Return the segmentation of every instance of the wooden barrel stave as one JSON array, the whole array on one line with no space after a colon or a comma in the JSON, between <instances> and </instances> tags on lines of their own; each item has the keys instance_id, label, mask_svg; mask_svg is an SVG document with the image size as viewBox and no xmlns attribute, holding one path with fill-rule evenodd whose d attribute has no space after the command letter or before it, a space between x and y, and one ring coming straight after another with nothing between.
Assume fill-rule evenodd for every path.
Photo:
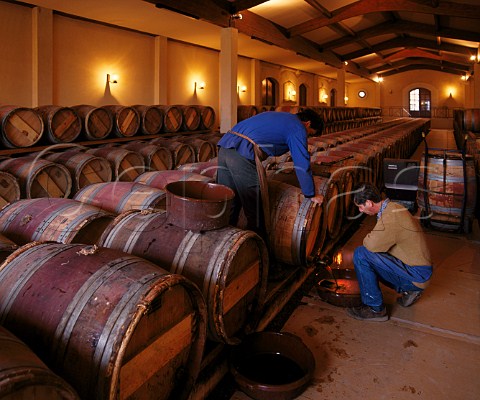
<instances>
[{"instance_id":1,"label":"wooden barrel stave","mask_svg":"<svg viewBox=\"0 0 480 400\"><path fill-rule=\"evenodd\" d=\"M141 132L145 135L152 135L159 134L163 128L164 118L164 114L163 110L156 106L138 105L134 105L133 107L137 112L139 114L141 123L140 126Z\"/></svg>"},{"instance_id":2,"label":"wooden barrel stave","mask_svg":"<svg viewBox=\"0 0 480 400\"><path fill-rule=\"evenodd\" d=\"M268 176L268 187L270 200L271 220L271 232L269 240L275 259L286 264L298 266L306 265L310 256L313 257L318 245L319 233L322 222L323 212L323 206L320 206L304 198L299 188L289 183L291 178L290 174L282 174L270 173Z\"/></svg>"},{"instance_id":3,"label":"wooden barrel stave","mask_svg":"<svg viewBox=\"0 0 480 400\"><path fill-rule=\"evenodd\" d=\"M183 123L183 115L182 111L178 106L158 105L158 106L164 113L163 131L169 133L173 133L178 132L181 130Z\"/></svg>"},{"instance_id":4,"label":"wooden barrel stave","mask_svg":"<svg viewBox=\"0 0 480 400\"><path fill-rule=\"evenodd\" d=\"M35 109L43 119L44 124L49 142L54 144L59 143L70 143L76 140L81 133L82 129L81 119L73 108L54 105L47 105L38 107Z\"/></svg>"},{"instance_id":5,"label":"wooden barrel stave","mask_svg":"<svg viewBox=\"0 0 480 400\"><path fill-rule=\"evenodd\" d=\"M112 132L114 123L113 120L113 116L107 108L88 105L77 105L72 107L80 117L82 124L82 130L87 140L98 140L107 138Z\"/></svg>"},{"instance_id":6,"label":"wooden barrel stave","mask_svg":"<svg viewBox=\"0 0 480 400\"><path fill-rule=\"evenodd\" d=\"M48 368L35 354L28 346L5 328L0 326L0 394L3 399L40 399L63 400L79 400L78 395L71 386Z\"/></svg>"},{"instance_id":7,"label":"wooden barrel stave","mask_svg":"<svg viewBox=\"0 0 480 400\"><path fill-rule=\"evenodd\" d=\"M89 154L81 151L72 150L66 152L47 154L44 159L63 165L69 170L73 180L73 194L74 194L84 187L94 183L107 182L111 181L112 177L112 170L110 164L106 159Z\"/></svg>"},{"instance_id":8,"label":"wooden barrel stave","mask_svg":"<svg viewBox=\"0 0 480 400\"><path fill-rule=\"evenodd\" d=\"M204 106L198 105L196 106L199 110L201 118L200 127L202 129L204 129L209 130L213 128L215 123L216 117L215 110L210 106Z\"/></svg>"},{"instance_id":9,"label":"wooden barrel stave","mask_svg":"<svg viewBox=\"0 0 480 400\"><path fill-rule=\"evenodd\" d=\"M426 168L424 155L421 160L417 197L417 201L420 209L428 212L428 223L435 225L443 230L454 230L459 229L462 223L461 219L464 200L465 204L464 219L471 220L475 212L478 193L474 160L472 156L466 155L466 182L464 178L463 160L460 153L451 153L438 151L429 153ZM425 181L425 171L427 175Z\"/></svg>"},{"instance_id":10,"label":"wooden barrel stave","mask_svg":"<svg viewBox=\"0 0 480 400\"><path fill-rule=\"evenodd\" d=\"M156 171L169 170L173 168L173 155L169 149L161 146L147 143L143 142L133 142L126 144L122 145L121 147L134 152L140 153L144 157L145 165L146 170L152 170Z\"/></svg>"},{"instance_id":11,"label":"wooden barrel stave","mask_svg":"<svg viewBox=\"0 0 480 400\"><path fill-rule=\"evenodd\" d=\"M131 182L109 182L90 185L84 188L75 195L74 199L80 202L94 206L105 211L117 214L131 210L158 209L165 209L166 195L165 191L139 183Z\"/></svg>"},{"instance_id":12,"label":"wooden barrel stave","mask_svg":"<svg viewBox=\"0 0 480 400\"><path fill-rule=\"evenodd\" d=\"M182 274L200 288L207 303L208 325L207 333L210 340L234 345L240 341L238 335L249 325L255 323L252 317L262 303L265 291L268 258L266 248L261 238L253 232L230 227L202 232L189 231L170 223L166 212L143 213L136 211L121 214L104 234L99 244L102 246L128 252L151 261L174 273Z\"/></svg>"},{"instance_id":13,"label":"wooden barrel stave","mask_svg":"<svg viewBox=\"0 0 480 400\"><path fill-rule=\"evenodd\" d=\"M145 184L145 185L164 190L166 185L173 182L180 181L187 181L191 180L194 181L213 182L212 178L207 176L196 173L183 170L170 170L168 171L156 171L146 172L138 177L134 182Z\"/></svg>"},{"instance_id":14,"label":"wooden barrel stave","mask_svg":"<svg viewBox=\"0 0 480 400\"><path fill-rule=\"evenodd\" d=\"M195 151L193 147L186 143L181 142L174 140L163 138L150 139L150 143L163 147L167 148L171 151L173 159L174 168L187 163L191 163L196 161Z\"/></svg>"},{"instance_id":15,"label":"wooden barrel stave","mask_svg":"<svg viewBox=\"0 0 480 400\"><path fill-rule=\"evenodd\" d=\"M183 130L188 131L195 131L199 129L201 122L201 115L199 109L195 106L181 105L177 105L182 112L183 118L183 122L182 126Z\"/></svg>"},{"instance_id":16,"label":"wooden barrel stave","mask_svg":"<svg viewBox=\"0 0 480 400\"><path fill-rule=\"evenodd\" d=\"M38 198L36 199L23 199L9 205L0 210L0 231L8 238L17 244L23 245L33 241L52 241L64 243L76 243L95 244L107 225L113 220L114 216L95 207L71 199L53 198Z\"/></svg>"},{"instance_id":17,"label":"wooden barrel stave","mask_svg":"<svg viewBox=\"0 0 480 400\"><path fill-rule=\"evenodd\" d=\"M113 117L114 125L114 132L117 137L131 137L137 134L140 129L140 117L135 108L127 106L117 105L106 105L102 107L106 109L111 113Z\"/></svg>"},{"instance_id":18,"label":"wooden barrel stave","mask_svg":"<svg viewBox=\"0 0 480 400\"><path fill-rule=\"evenodd\" d=\"M11 203L20 199L21 195L20 187L17 178L13 175L7 172L0 171L0 209L3 208L6 204Z\"/></svg>"},{"instance_id":19,"label":"wooden barrel stave","mask_svg":"<svg viewBox=\"0 0 480 400\"><path fill-rule=\"evenodd\" d=\"M28 108L9 105L0 106L1 134L1 142L8 148L18 148L31 147L41 140L44 132L44 124L42 119L35 110Z\"/></svg>"},{"instance_id":20,"label":"wooden barrel stave","mask_svg":"<svg viewBox=\"0 0 480 400\"><path fill-rule=\"evenodd\" d=\"M104 147L87 150L87 153L107 159L110 163L113 171L113 176L116 181L125 181L129 182L133 181L141 174L145 171L145 164L143 156L136 152L121 148Z\"/></svg>"},{"instance_id":21,"label":"wooden barrel stave","mask_svg":"<svg viewBox=\"0 0 480 400\"><path fill-rule=\"evenodd\" d=\"M172 274L146 260L109 249L91 246L50 243L33 243L17 250L0 270L2 289L0 296L0 319L4 325L32 348L46 364L70 383L84 399L99 399L137 398L148 399L187 398L198 373L205 340L205 326L206 314L204 301L196 286L180 275Z\"/></svg>"},{"instance_id":22,"label":"wooden barrel stave","mask_svg":"<svg viewBox=\"0 0 480 400\"><path fill-rule=\"evenodd\" d=\"M0 161L0 170L11 174L17 178L19 182L22 198L57 197L62 197L66 198L70 195L72 187L72 179L70 173L67 168L59 164L33 156L25 156L27 157L10 158Z\"/></svg>"}]
</instances>

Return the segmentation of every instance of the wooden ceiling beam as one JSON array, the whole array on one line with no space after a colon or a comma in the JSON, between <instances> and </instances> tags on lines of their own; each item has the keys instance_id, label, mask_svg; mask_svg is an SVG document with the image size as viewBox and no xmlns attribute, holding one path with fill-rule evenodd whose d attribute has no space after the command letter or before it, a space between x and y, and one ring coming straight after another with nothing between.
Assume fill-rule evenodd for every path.
<instances>
[{"instance_id":1,"label":"wooden ceiling beam","mask_svg":"<svg viewBox=\"0 0 480 400\"><path fill-rule=\"evenodd\" d=\"M330 12L332 17L321 16L296 25L290 28L289 32L291 36L298 36L343 20L371 13L380 12L399 11L451 16L455 17L470 18L480 18L480 7L470 4L457 3L439 0L435 7L423 1L422 2L411 0L360 0Z\"/></svg>"},{"instance_id":2,"label":"wooden ceiling beam","mask_svg":"<svg viewBox=\"0 0 480 400\"><path fill-rule=\"evenodd\" d=\"M433 37L438 36L451 39L465 40L474 42L478 42L478 33L474 32L455 29L443 28L440 32L436 32L433 26L409 21L398 21L396 22L385 22L358 32L356 35L357 39L367 39L371 37L379 36L387 34L415 33L428 35ZM345 37L323 44L322 47L325 50L330 50L334 48L341 47L350 43L351 38Z\"/></svg>"},{"instance_id":3,"label":"wooden ceiling beam","mask_svg":"<svg viewBox=\"0 0 480 400\"><path fill-rule=\"evenodd\" d=\"M395 62L387 66L383 66L371 69L371 72L383 76L386 72L404 67L405 66L413 65L436 66L447 68L460 71L464 73L470 70L467 66L449 62L439 61L428 59L418 59L412 60L407 59Z\"/></svg>"},{"instance_id":4,"label":"wooden ceiling beam","mask_svg":"<svg viewBox=\"0 0 480 400\"><path fill-rule=\"evenodd\" d=\"M403 72L419 70L433 70L460 76L464 75L465 73L461 71L455 69L447 68L439 66L427 65L416 64L412 64L398 69L382 73L382 77L386 77L398 74Z\"/></svg>"},{"instance_id":5,"label":"wooden ceiling beam","mask_svg":"<svg viewBox=\"0 0 480 400\"><path fill-rule=\"evenodd\" d=\"M454 44L446 43L445 42L438 45L436 41L410 37L398 37L393 39L382 42L375 45L371 46L371 50L367 48L346 54L342 56L342 60L353 60L357 58L365 56L372 53L377 53L386 50L402 47L413 47L429 49L460 54L464 56L469 57L474 54L476 54L477 48L458 45Z\"/></svg>"}]
</instances>

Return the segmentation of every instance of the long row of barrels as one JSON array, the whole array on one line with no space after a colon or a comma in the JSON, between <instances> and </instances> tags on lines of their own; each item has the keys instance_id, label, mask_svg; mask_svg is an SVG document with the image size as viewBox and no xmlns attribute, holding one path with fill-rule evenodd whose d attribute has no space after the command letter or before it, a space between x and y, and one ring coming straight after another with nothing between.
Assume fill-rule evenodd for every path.
<instances>
[{"instance_id":1,"label":"long row of barrels","mask_svg":"<svg viewBox=\"0 0 480 400\"><path fill-rule=\"evenodd\" d=\"M47 105L34 108L21 107L10 105L0 106L1 142L6 148L27 148L36 144L43 145L63 143L72 143L79 140L99 140L111 137L131 137L137 135L154 135L164 133L175 133L181 131L211 130L215 123L215 111L211 106L191 105L135 105L131 106L115 105L108 105L97 107L90 105L78 105L70 107L51 105Z\"/></svg>"},{"instance_id":2,"label":"long row of barrels","mask_svg":"<svg viewBox=\"0 0 480 400\"><path fill-rule=\"evenodd\" d=\"M382 122L381 112L381 108L347 107L329 107L323 106L309 107L293 106L289 105L273 107L261 107L250 105L239 105L237 108L237 120L241 121L262 112L269 111L274 111L296 113L306 108L314 110L324 122L324 128L323 133L327 134L376 124Z\"/></svg>"},{"instance_id":3,"label":"long row of barrels","mask_svg":"<svg viewBox=\"0 0 480 400\"><path fill-rule=\"evenodd\" d=\"M71 197L81 189L93 183L116 181L133 181L141 174L146 171L174 170L185 163L204 162L216 157L217 148L210 135L202 133L197 135L181 135L170 137L158 137L141 141L133 141L122 144L109 143L103 146L91 148L75 144L59 144L50 146L41 151L18 157L0 157L0 205L23 198L54 197Z\"/></svg>"}]
</instances>

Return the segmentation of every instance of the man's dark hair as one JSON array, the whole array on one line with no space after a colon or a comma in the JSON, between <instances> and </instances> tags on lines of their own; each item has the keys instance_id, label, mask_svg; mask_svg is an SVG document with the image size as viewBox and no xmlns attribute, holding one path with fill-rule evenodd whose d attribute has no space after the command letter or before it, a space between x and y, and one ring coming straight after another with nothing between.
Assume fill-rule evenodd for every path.
<instances>
[{"instance_id":1,"label":"man's dark hair","mask_svg":"<svg viewBox=\"0 0 480 400\"><path fill-rule=\"evenodd\" d=\"M296 114L301 121L305 122L310 121L310 127L315 130L316 130L316 134L320 135L322 133L324 125L323 120L313 109L306 108Z\"/></svg>"},{"instance_id":2,"label":"man's dark hair","mask_svg":"<svg viewBox=\"0 0 480 400\"><path fill-rule=\"evenodd\" d=\"M368 199L376 204L382 200L380 191L372 184L365 182L363 182L356 185L353 190L354 192L354 203L357 205L364 205Z\"/></svg>"}]
</instances>

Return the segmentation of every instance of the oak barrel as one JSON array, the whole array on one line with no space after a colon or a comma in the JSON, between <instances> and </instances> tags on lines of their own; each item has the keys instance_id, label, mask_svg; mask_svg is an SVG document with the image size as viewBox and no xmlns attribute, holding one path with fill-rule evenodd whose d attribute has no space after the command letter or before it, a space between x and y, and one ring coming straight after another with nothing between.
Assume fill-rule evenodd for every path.
<instances>
[{"instance_id":1,"label":"oak barrel","mask_svg":"<svg viewBox=\"0 0 480 400\"><path fill-rule=\"evenodd\" d=\"M70 173L67 168L59 164L33 156L25 156L27 157L9 158L0 161L0 171L8 172L18 179L22 198L55 197L69 197L72 187L72 179Z\"/></svg>"},{"instance_id":2,"label":"oak barrel","mask_svg":"<svg viewBox=\"0 0 480 400\"><path fill-rule=\"evenodd\" d=\"M8 148L19 148L30 147L37 143L42 137L44 130L44 124L42 119L34 109L9 105L0 106L1 134L1 141L4 146Z\"/></svg>"},{"instance_id":3,"label":"oak barrel","mask_svg":"<svg viewBox=\"0 0 480 400\"><path fill-rule=\"evenodd\" d=\"M0 264L3 263L8 256L19 247L18 245L1 233L0 234Z\"/></svg>"},{"instance_id":4,"label":"oak barrel","mask_svg":"<svg viewBox=\"0 0 480 400\"><path fill-rule=\"evenodd\" d=\"M64 243L76 243L95 244L105 228L112 220L114 216L96 207L70 199L54 198L39 198L35 199L23 199L12 203L0 210L0 232L15 243L21 245L34 241L52 241Z\"/></svg>"},{"instance_id":5,"label":"oak barrel","mask_svg":"<svg viewBox=\"0 0 480 400\"><path fill-rule=\"evenodd\" d=\"M213 128L215 123L216 117L215 111L212 106L207 106L197 105L196 107L198 108L201 116L201 119L200 128L203 129L209 130Z\"/></svg>"},{"instance_id":6,"label":"oak barrel","mask_svg":"<svg viewBox=\"0 0 480 400\"><path fill-rule=\"evenodd\" d=\"M108 160L83 152L76 150L64 151L66 152L53 153L46 155L45 159L65 166L70 172L73 182L73 193L77 192L84 187L94 183L107 182L112 181L112 169Z\"/></svg>"},{"instance_id":7,"label":"oak barrel","mask_svg":"<svg viewBox=\"0 0 480 400\"><path fill-rule=\"evenodd\" d=\"M145 135L152 135L159 134L163 128L164 118L164 111L156 106L139 105L135 105L132 107L136 110L140 117L140 126L141 132Z\"/></svg>"},{"instance_id":8,"label":"oak barrel","mask_svg":"<svg viewBox=\"0 0 480 400\"><path fill-rule=\"evenodd\" d=\"M218 158L213 158L208 161L204 162L199 162L184 164L178 167L177 170L181 171L192 172L206 176L215 180L216 178L218 166Z\"/></svg>"},{"instance_id":9,"label":"oak barrel","mask_svg":"<svg viewBox=\"0 0 480 400\"><path fill-rule=\"evenodd\" d=\"M324 196L323 207L323 228L330 239L336 239L341 231L342 225L342 220L344 215L343 200L340 196L340 191L338 182L332 179L314 175L315 192ZM274 179L299 188L300 186L296 175L293 169L284 168L269 175L269 179Z\"/></svg>"},{"instance_id":10,"label":"oak barrel","mask_svg":"<svg viewBox=\"0 0 480 400\"><path fill-rule=\"evenodd\" d=\"M164 112L164 116L163 131L169 133L174 133L180 131L182 127L183 123L183 112L178 106L158 105L159 108Z\"/></svg>"},{"instance_id":11,"label":"oak barrel","mask_svg":"<svg viewBox=\"0 0 480 400\"><path fill-rule=\"evenodd\" d=\"M188 131L195 131L199 129L201 122L201 117L200 110L196 106L182 105L177 105L182 112L183 116L183 122L182 126L183 130Z\"/></svg>"},{"instance_id":12,"label":"oak barrel","mask_svg":"<svg viewBox=\"0 0 480 400\"><path fill-rule=\"evenodd\" d=\"M182 164L194 162L196 161L196 157L194 148L190 144L180 142L175 140L163 138L150 139L150 143L163 147L167 148L171 151L173 159L174 167L175 168Z\"/></svg>"},{"instance_id":13,"label":"oak barrel","mask_svg":"<svg viewBox=\"0 0 480 400\"><path fill-rule=\"evenodd\" d=\"M238 122L242 121L255 115L258 113L256 106L252 105L238 105L237 108L237 118Z\"/></svg>"},{"instance_id":14,"label":"oak barrel","mask_svg":"<svg viewBox=\"0 0 480 400\"><path fill-rule=\"evenodd\" d=\"M144 142L132 142L122 145L121 147L131 151L139 153L143 156L146 170L151 171L156 171L169 170L173 168L173 157L172 153L169 149L162 146Z\"/></svg>"},{"instance_id":15,"label":"oak barrel","mask_svg":"<svg viewBox=\"0 0 480 400\"><path fill-rule=\"evenodd\" d=\"M216 156L216 146L208 141L197 137L191 137L185 136L183 137L179 137L175 138L176 141L190 145L194 149L195 157L195 162L204 162L210 160Z\"/></svg>"},{"instance_id":16,"label":"oak barrel","mask_svg":"<svg viewBox=\"0 0 480 400\"><path fill-rule=\"evenodd\" d=\"M21 399L56 400L75 400L80 399L72 387L61 378L50 370L34 353L28 346L5 328L0 326L0 398L7 400Z\"/></svg>"},{"instance_id":17,"label":"oak barrel","mask_svg":"<svg viewBox=\"0 0 480 400\"><path fill-rule=\"evenodd\" d=\"M103 148L88 149L87 153L104 158L109 161L112 169L114 181L133 181L141 174L145 171L145 164L143 156L141 154L123 148L107 147L101 147Z\"/></svg>"},{"instance_id":18,"label":"oak barrel","mask_svg":"<svg viewBox=\"0 0 480 400\"><path fill-rule=\"evenodd\" d=\"M195 285L181 275L170 273L146 260L114 250L92 246L52 243L32 243L19 249L0 267L0 323L21 339L55 372L70 383L83 399L183 399L187 397L198 374L205 338L206 308L200 292Z\"/></svg>"},{"instance_id":19,"label":"oak barrel","mask_svg":"<svg viewBox=\"0 0 480 400\"><path fill-rule=\"evenodd\" d=\"M464 129L467 131L476 132L480 132L480 108L475 108L477 109L465 109L463 113L463 121Z\"/></svg>"},{"instance_id":20,"label":"oak barrel","mask_svg":"<svg viewBox=\"0 0 480 400\"><path fill-rule=\"evenodd\" d=\"M51 143L70 143L76 140L79 136L82 130L82 126L81 119L73 108L54 105L47 105L38 107L35 109L43 119L46 133L46 138Z\"/></svg>"},{"instance_id":21,"label":"oak barrel","mask_svg":"<svg viewBox=\"0 0 480 400\"><path fill-rule=\"evenodd\" d=\"M113 131L117 137L131 137L135 135L139 132L140 128L140 117L135 108L127 106L117 105L106 105L102 106L111 113L113 117Z\"/></svg>"},{"instance_id":22,"label":"oak barrel","mask_svg":"<svg viewBox=\"0 0 480 400\"><path fill-rule=\"evenodd\" d=\"M300 189L289 184L276 180L273 176L269 174L268 188L270 200L271 224L270 242L275 259L290 265L303 266L307 264L309 257L313 256L318 246L317 240L322 221L322 217L323 207L316 204L309 200L304 198Z\"/></svg>"},{"instance_id":23,"label":"oak barrel","mask_svg":"<svg viewBox=\"0 0 480 400\"><path fill-rule=\"evenodd\" d=\"M419 177L417 197L418 204L429 224L442 230L456 230L460 228L470 231L470 226L475 210L478 192L474 161L473 156L465 155L465 177L464 172L462 156L460 152L436 151L430 151L425 166L425 155L422 156ZM465 205L463 227L461 219L464 201Z\"/></svg>"},{"instance_id":24,"label":"oak barrel","mask_svg":"<svg viewBox=\"0 0 480 400\"><path fill-rule=\"evenodd\" d=\"M140 175L134 182L141 183L156 188L161 189L165 189L166 185L172 182L181 181L194 181L213 182L213 179L207 176L198 173L181 170L171 170L167 171L154 171L146 172Z\"/></svg>"},{"instance_id":25,"label":"oak barrel","mask_svg":"<svg viewBox=\"0 0 480 400\"><path fill-rule=\"evenodd\" d=\"M72 107L76 112L80 118L82 123L82 131L87 140L98 140L107 138L111 133L113 129L113 116L109 110L103 107L97 107L89 105L77 105Z\"/></svg>"},{"instance_id":26,"label":"oak barrel","mask_svg":"<svg viewBox=\"0 0 480 400\"><path fill-rule=\"evenodd\" d=\"M139 210L154 208L158 208L165 209L166 203L166 192L162 190L139 183L129 182L120 182L115 182L99 183L90 185L84 188L75 195L74 199L83 203L92 205L108 212L118 214L125 211L134 209Z\"/></svg>"},{"instance_id":27,"label":"oak barrel","mask_svg":"<svg viewBox=\"0 0 480 400\"><path fill-rule=\"evenodd\" d=\"M311 158L311 165L312 173L315 175L326 177L338 182L339 194L343 199L344 215L348 218L357 215L356 207L353 201L353 188L356 182L360 182L363 180L359 178L357 164L352 158L345 159L341 157L314 155Z\"/></svg>"},{"instance_id":28,"label":"oak barrel","mask_svg":"<svg viewBox=\"0 0 480 400\"><path fill-rule=\"evenodd\" d=\"M20 199L21 193L19 183L16 177L9 173L8 172L0 171L0 209L8 203L16 201Z\"/></svg>"},{"instance_id":29,"label":"oak barrel","mask_svg":"<svg viewBox=\"0 0 480 400\"><path fill-rule=\"evenodd\" d=\"M167 212L146 212L133 211L118 216L114 222L105 232L100 242L101 246L128 252L151 261L173 273L180 273L197 285L201 290L206 301L208 313L208 336L210 340L231 344L237 344L244 328L255 323L255 313L262 304L265 290L268 259L266 248L261 238L253 232L228 226L224 228L202 232L189 231L170 223Z\"/></svg>"}]
</instances>

